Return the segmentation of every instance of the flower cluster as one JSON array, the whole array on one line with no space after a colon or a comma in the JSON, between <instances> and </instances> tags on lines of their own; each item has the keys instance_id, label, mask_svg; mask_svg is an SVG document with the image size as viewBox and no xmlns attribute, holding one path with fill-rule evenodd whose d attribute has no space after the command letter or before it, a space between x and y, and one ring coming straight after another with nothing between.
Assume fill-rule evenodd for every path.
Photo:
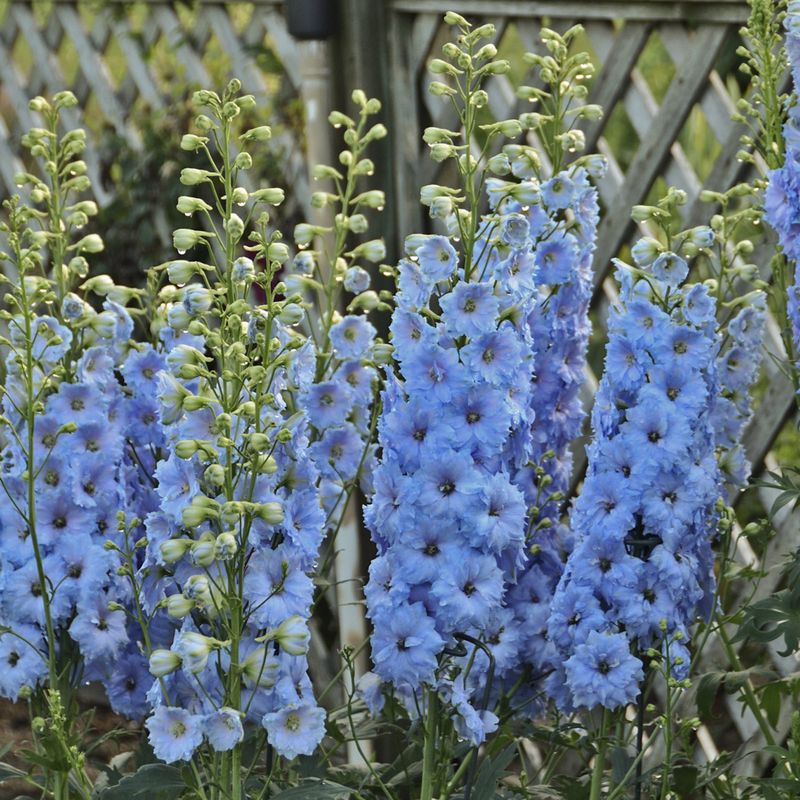
<instances>
[{"instance_id":1,"label":"flower cluster","mask_svg":"<svg viewBox=\"0 0 800 800\"><path fill-rule=\"evenodd\" d=\"M128 640L128 621L122 605L127 599L127 586L117 573L117 563L105 543L118 537L117 511L123 504L124 418L122 392L115 372L125 355L135 324L124 306L138 292L115 287L105 278L86 279L90 267L85 256L103 250L100 236L77 234L97 211L94 203L73 197L90 186L80 156L86 144L83 130L59 133L60 112L78 102L70 92L61 92L50 102L38 96L30 107L42 116L46 127L34 128L24 139L34 158L47 162L43 180L30 173L20 174L18 181L31 187L30 202L47 206L47 214L14 199L4 204L9 217L2 227L8 238L10 254L1 254L19 273L19 281L6 296L5 380L2 392L2 486L5 500L0 506L0 645L4 667L0 679L0 694L13 699L46 686L63 693L58 701L69 709L79 680L103 680L114 703L121 688L112 670ZM91 292L106 298L99 312L87 299ZM59 183L53 175L52 164L71 180Z\"/></svg>"},{"instance_id":2,"label":"flower cluster","mask_svg":"<svg viewBox=\"0 0 800 800\"><path fill-rule=\"evenodd\" d=\"M532 677L549 671L554 652L546 637L550 604L570 546L571 532L561 520L563 499L568 496L572 471L571 445L580 434L584 413L579 393L585 378L585 363L590 327L588 312L593 287L591 267L599 218L597 192L591 185L586 167L561 172L542 186L541 200L528 208L528 219L538 233L532 251L537 287L536 304L528 318L534 352L534 389L531 395L531 461L513 473L514 482L522 490L530 513L527 539L528 559L516 585L509 591L509 603L514 612L520 643L520 664L531 667L526 685L532 689ZM603 165L597 163L593 177L598 178Z\"/></svg>"},{"instance_id":3,"label":"flower cluster","mask_svg":"<svg viewBox=\"0 0 800 800\"><path fill-rule=\"evenodd\" d=\"M687 256L712 246L715 233L709 228L696 228L668 239L671 250L652 238L643 238L633 249L636 268L618 262L617 277L621 284L620 303L610 314L605 367L592 414L594 438L589 448L588 474L570 520L577 541L555 593L547 633L558 652L560 666L547 681L550 692L562 709L602 706L614 709L638 697L645 651L671 641L674 670L683 677L689 661L685 645L692 620L702 610L707 610L713 589L711 541L716 527L716 502L721 490L711 411L718 393L717 359L720 343L715 320L715 301L704 284L684 284L688 274ZM681 200L677 193L663 201L667 210Z\"/></svg>"},{"instance_id":4,"label":"flower cluster","mask_svg":"<svg viewBox=\"0 0 800 800\"><path fill-rule=\"evenodd\" d=\"M308 413L311 426L311 456L320 474L320 490L329 534L328 555L319 570L324 574L353 492L358 484L367 495L371 490L369 466L374 459L374 421L371 414L378 376L374 362L380 351L375 328L366 317L371 311L389 308L371 288L371 275L359 262L379 263L386 255L382 239L363 240L348 250L348 239L367 233L370 224L364 212L381 210L385 203L384 192L374 189L358 192L359 182L374 172L373 162L364 155L370 144L385 137L385 126L371 121L381 108L380 102L357 89L351 96L359 111L357 121L336 110L328 118L334 128L344 128L345 149L339 155L344 174L333 166L317 165L313 177L330 182L335 192L316 191L311 201L319 216L333 217L317 224L300 223L293 232L298 251L285 278L289 290L313 297L313 311L308 314L307 325L316 353L313 383L300 399ZM339 309L347 295L353 295L343 317Z\"/></svg>"},{"instance_id":5,"label":"flower cluster","mask_svg":"<svg viewBox=\"0 0 800 800\"><path fill-rule=\"evenodd\" d=\"M187 186L220 185L213 194L216 208L199 197L181 196L178 206L189 214L216 211L223 222L208 231L185 229L174 231L174 244L180 255L207 244L210 263L179 258L156 269L164 283L157 295L157 344L133 348L121 369L125 384L130 463L126 475L130 501L125 543L117 548L132 586L131 613L137 620L151 678L146 702L153 711L146 723L154 753L166 762L191 759L205 741L213 752L231 752L220 780L232 797L241 795L241 745L248 720L260 725L268 743L284 758L311 753L324 735L325 712L317 706L307 672L308 624L315 589L312 579L325 520L319 497L307 413L299 401L312 391L316 364L313 344L293 328L305 317L300 298L275 278L290 254L277 233L268 234L269 214L261 210L244 248L254 256L237 255L246 229L234 206L250 205L249 220L257 208L282 202L281 189L246 190L237 185L251 161L245 150L231 157L239 115L251 107L252 97L239 95L239 81L231 81L222 98L205 90L194 95L196 105L207 110L195 119L201 134L184 135L183 149L206 152L213 170L184 169L180 181ZM238 141L264 141L270 131L261 125L245 132Z\"/></svg>"},{"instance_id":6,"label":"flower cluster","mask_svg":"<svg viewBox=\"0 0 800 800\"><path fill-rule=\"evenodd\" d=\"M484 639L511 623L505 606L506 580L522 564L526 513L525 497L512 481L510 471L528 462L533 356L526 320L535 300L528 219L517 212L497 216L484 224L499 231L498 247L504 252L495 262L464 266L449 238L437 235L411 237L406 244L409 257L399 264L397 306L390 325L401 381L388 374L379 429L382 457L374 477L376 495L364 515L380 553L372 563L366 595L373 628L373 656L377 674L403 691L437 683L437 657L461 634ZM469 685L481 686L479 674L486 660L474 664ZM505 649L513 664L514 644Z\"/></svg>"},{"instance_id":7,"label":"flower cluster","mask_svg":"<svg viewBox=\"0 0 800 800\"><path fill-rule=\"evenodd\" d=\"M800 109L795 101L789 110L789 115L783 129L785 148L784 163L778 168L770 171L768 175L769 182L764 197L764 212L766 220L778 234L780 245L786 258L794 265L794 283L787 288L787 319L790 327L795 359L800 359L800 226L798 222L800 215ZM789 59L795 92L800 86L800 4L795 0L790 0L784 20L786 53Z\"/></svg>"}]
</instances>

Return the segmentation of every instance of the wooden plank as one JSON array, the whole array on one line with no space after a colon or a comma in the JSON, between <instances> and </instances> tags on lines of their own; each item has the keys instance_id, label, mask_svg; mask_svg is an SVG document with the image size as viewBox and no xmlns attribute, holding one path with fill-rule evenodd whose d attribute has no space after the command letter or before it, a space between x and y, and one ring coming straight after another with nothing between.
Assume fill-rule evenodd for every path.
<instances>
[{"instance_id":1,"label":"wooden plank","mask_svg":"<svg viewBox=\"0 0 800 800\"><path fill-rule=\"evenodd\" d=\"M390 124L394 142L393 156L396 193L393 211L401 250L403 237L415 231L422 231L422 215L418 200L419 184L417 178L420 155L419 145L420 125L417 106L418 75L418 61L414 59L412 32L412 20L407 16L391 14L389 18L388 37L391 72L398 88L389 96Z\"/></svg>"},{"instance_id":2,"label":"wooden plank","mask_svg":"<svg viewBox=\"0 0 800 800\"><path fill-rule=\"evenodd\" d=\"M632 206L642 201L666 160L671 146L706 80L725 35L725 27L703 24L697 30L692 41L692 50L677 71L647 136L642 142L628 170L625 185L606 215L600 230L595 263L599 266L594 275L595 287L599 285L605 275L610 259L616 255L631 228L630 211Z\"/></svg>"},{"instance_id":3,"label":"wooden plank","mask_svg":"<svg viewBox=\"0 0 800 800\"><path fill-rule=\"evenodd\" d=\"M584 128L586 139L587 152L592 152L611 112L624 93L630 75L649 37L650 24L641 22L628 22L613 41L613 51L609 46L609 52L599 54L604 64L596 75L588 101L600 105L604 111L604 118L595 122L586 123ZM604 41L596 27L586 28L593 46L599 50L595 43L599 45Z\"/></svg>"},{"instance_id":4,"label":"wooden plank","mask_svg":"<svg viewBox=\"0 0 800 800\"><path fill-rule=\"evenodd\" d=\"M56 11L65 33L73 42L80 67L87 82L91 87L108 121L127 141L135 149L140 149L142 143L138 130L128 122L126 112L120 105L114 90L112 81L107 67L84 32L82 21L73 7L67 6L58 6Z\"/></svg>"},{"instance_id":5,"label":"wooden plank","mask_svg":"<svg viewBox=\"0 0 800 800\"><path fill-rule=\"evenodd\" d=\"M123 22L119 20L111 19L111 26L119 47L125 57L127 72L139 94L152 109L159 110L165 108L165 103L137 42L131 34L127 26L127 21Z\"/></svg>"},{"instance_id":6,"label":"wooden plank","mask_svg":"<svg viewBox=\"0 0 800 800\"><path fill-rule=\"evenodd\" d=\"M48 48L29 8L22 4L13 3L10 9L21 32L25 37L34 59L34 67L32 73L38 73L43 86L53 92L67 86L54 53ZM87 165L87 171L92 183L92 191L99 206L105 206L110 200L110 195L104 190L101 182L98 161L92 148L87 148L83 155ZM69 128L83 127L81 117L74 108L62 110L62 118Z\"/></svg>"},{"instance_id":7,"label":"wooden plank","mask_svg":"<svg viewBox=\"0 0 800 800\"><path fill-rule=\"evenodd\" d=\"M591 4L572 0L491 0L491 4L483 0L460 0L458 7L462 14L477 15L490 13L494 16L531 17L545 16L554 18L575 17L582 19L620 19L653 21L666 20L686 20L722 23L745 23L750 10L745 4L736 0L721 2L704 2L700 0L686 0L675 2L646 0L637 2L595 0ZM393 11L405 13L443 13L444 8L439 0L391 0Z\"/></svg>"}]
</instances>

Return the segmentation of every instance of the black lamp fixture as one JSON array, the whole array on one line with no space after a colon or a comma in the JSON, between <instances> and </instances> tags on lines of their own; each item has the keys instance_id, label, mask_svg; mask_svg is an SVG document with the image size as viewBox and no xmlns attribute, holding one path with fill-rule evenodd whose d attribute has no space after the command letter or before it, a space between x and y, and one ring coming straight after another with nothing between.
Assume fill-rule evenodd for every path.
<instances>
[{"instance_id":1,"label":"black lamp fixture","mask_svg":"<svg viewBox=\"0 0 800 800\"><path fill-rule=\"evenodd\" d=\"M328 39L336 33L337 23L337 0L285 0L285 8L288 31L294 37L301 40L321 40Z\"/></svg>"}]
</instances>

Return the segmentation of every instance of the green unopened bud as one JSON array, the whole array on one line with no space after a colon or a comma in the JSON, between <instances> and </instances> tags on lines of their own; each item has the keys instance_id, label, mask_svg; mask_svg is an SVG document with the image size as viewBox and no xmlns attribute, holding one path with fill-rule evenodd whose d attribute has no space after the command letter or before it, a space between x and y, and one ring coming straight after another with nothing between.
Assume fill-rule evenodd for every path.
<instances>
[{"instance_id":1,"label":"green unopened bud","mask_svg":"<svg viewBox=\"0 0 800 800\"><path fill-rule=\"evenodd\" d=\"M260 519L270 525L278 525L282 523L284 519L284 513L281 504L277 502L270 502L259 504L257 508L257 514Z\"/></svg>"},{"instance_id":2,"label":"green unopened bud","mask_svg":"<svg viewBox=\"0 0 800 800\"><path fill-rule=\"evenodd\" d=\"M194 168L185 168L181 170L180 179L180 183L184 185L197 185L209 181L211 177L217 175L218 173L206 170Z\"/></svg>"},{"instance_id":3,"label":"green unopened bud","mask_svg":"<svg viewBox=\"0 0 800 800\"><path fill-rule=\"evenodd\" d=\"M188 216L199 211L209 211L213 208L210 205L200 198L188 196L179 196L176 207L179 212L187 216Z\"/></svg>"},{"instance_id":4,"label":"green unopened bud","mask_svg":"<svg viewBox=\"0 0 800 800\"><path fill-rule=\"evenodd\" d=\"M262 646L252 651L241 665L242 676L246 685L251 688L257 686L268 689L274 686L279 668L279 662L274 658L270 657L268 649Z\"/></svg>"},{"instance_id":5,"label":"green unopened bud","mask_svg":"<svg viewBox=\"0 0 800 800\"><path fill-rule=\"evenodd\" d=\"M241 170L248 170L252 168L253 164L253 160L249 153L243 151L239 153L236 157L234 161L234 166Z\"/></svg>"},{"instance_id":6,"label":"green unopened bud","mask_svg":"<svg viewBox=\"0 0 800 800\"><path fill-rule=\"evenodd\" d=\"M149 661L149 671L155 678L160 678L170 674L181 666L181 659L179 655L171 650L163 649L156 649L151 653Z\"/></svg>"},{"instance_id":7,"label":"green unopened bud","mask_svg":"<svg viewBox=\"0 0 800 800\"><path fill-rule=\"evenodd\" d=\"M100 236L96 234L89 234L78 241L74 246L75 250L78 252L98 253L104 250L104 245Z\"/></svg>"},{"instance_id":8,"label":"green unopened bud","mask_svg":"<svg viewBox=\"0 0 800 800\"><path fill-rule=\"evenodd\" d=\"M203 136L199 136L192 134L183 134L180 144L180 148L185 151L198 151L202 146L208 142L208 138Z\"/></svg>"},{"instance_id":9,"label":"green unopened bud","mask_svg":"<svg viewBox=\"0 0 800 800\"><path fill-rule=\"evenodd\" d=\"M243 133L240 137L243 141L251 141L264 142L270 139L272 135L271 128L268 126L265 125L252 128Z\"/></svg>"},{"instance_id":10,"label":"green unopened bud","mask_svg":"<svg viewBox=\"0 0 800 800\"><path fill-rule=\"evenodd\" d=\"M215 544L215 552L216 558L223 561L228 560L234 556L238 550L238 545L235 534L229 530L220 534L217 538Z\"/></svg>"},{"instance_id":11,"label":"green unopened bud","mask_svg":"<svg viewBox=\"0 0 800 800\"><path fill-rule=\"evenodd\" d=\"M307 653L310 640L310 634L305 620L300 615L293 615L288 618L277 628L269 631L256 641L272 641L277 643L281 650L292 656L301 656Z\"/></svg>"},{"instance_id":12,"label":"green unopened bud","mask_svg":"<svg viewBox=\"0 0 800 800\"><path fill-rule=\"evenodd\" d=\"M197 541L192 545L189 555L190 560L193 565L204 568L209 566L214 562L216 553L216 540L211 532L205 534Z\"/></svg>"},{"instance_id":13,"label":"green unopened bud","mask_svg":"<svg viewBox=\"0 0 800 800\"><path fill-rule=\"evenodd\" d=\"M196 606L196 601L181 594L174 594L167 597L166 606L167 612L170 617L174 619L183 619L193 611Z\"/></svg>"},{"instance_id":14,"label":"green unopened bud","mask_svg":"<svg viewBox=\"0 0 800 800\"><path fill-rule=\"evenodd\" d=\"M225 225L226 231L234 242L238 242L241 238L244 232L244 224L241 218L237 214L233 213L228 219Z\"/></svg>"},{"instance_id":15,"label":"green unopened bud","mask_svg":"<svg viewBox=\"0 0 800 800\"><path fill-rule=\"evenodd\" d=\"M283 189L275 187L270 187L253 191L250 196L256 201L276 206L281 204L285 198L285 193Z\"/></svg>"},{"instance_id":16,"label":"green unopened bud","mask_svg":"<svg viewBox=\"0 0 800 800\"><path fill-rule=\"evenodd\" d=\"M193 540L186 538L171 539L161 543L159 547L161 558L165 564L169 564L176 563L181 560L193 544Z\"/></svg>"}]
</instances>

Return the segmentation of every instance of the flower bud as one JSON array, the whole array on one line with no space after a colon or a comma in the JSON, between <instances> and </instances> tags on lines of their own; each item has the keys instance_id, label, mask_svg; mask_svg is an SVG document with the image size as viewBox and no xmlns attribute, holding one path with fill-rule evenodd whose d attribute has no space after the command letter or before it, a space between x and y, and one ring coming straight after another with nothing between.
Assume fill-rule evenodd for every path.
<instances>
[{"instance_id":1,"label":"flower bud","mask_svg":"<svg viewBox=\"0 0 800 800\"><path fill-rule=\"evenodd\" d=\"M208 567L214 562L216 553L216 540L210 532L205 534L191 546L189 557L192 564L199 567Z\"/></svg>"},{"instance_id":2,"label":"flower bud","mask_svg":"<svg viewBox=\"0 0 800 800\"><path fill-rule=\"evenodd\" d=\"M211 177L216 175L217 173L206 170L194 168L185 168L181 170L180 179L180 183L187 186L196 185L209 181Z\"/></svg>"},{"instance_id":3,"label":"flower bud","mask_svg":"<svg viewBox=\"0 0 800 800\"><path fill-rule=\"evenodd\" d=\"M226 231L234 242L238 242L241 238L244 232L244 224L241 218L236 213L232 213L225 224Z\"/></svg>"},{"instance_id":4,"label":"flower bud","mask_svg":"<svg viewBox=\"0 0 800 800\"><path fill-rule=\"evenodd\" d=\"M156 649L151 654L149 661L149 671L155 678L160 678L172 673L181 666L181 657L176 653L170 650L164 649Z\"/></svg>"},{"instance_id":5,"label":"flower bud","mask_svg":"<svg viewBox=\"0 0 800 800\"><path fill-rule=\"evenodd\" d=\"M192 134L183 134L180 144L180 148L185 151L198 151L202 146L208 142L208 137L199 136Z\"/></svg>"},{"instance_id":6,"label":"flower bud","mask_svg":"<svg viewBox=\"0 0 800 800\"><path fill-rule=\"evenodd\" d=\"M177 563L192 546L193 540L186 538L171 539L161 543L159 547L162 561L167 564Z\"/></svg>"},{"instance_id":7,"label":"flower bud","mask_svg":"<svg viewBox=\"0 0 800 800\"><path fill-rule=\"evenodd\" d=\"M168 616L174 619L183 619L192 612L196 605L195 601L182 594L174 594L167 597L166 605Z\"/></svg>"},{"instance_id":8,"label":"flower bud","mask_svg":"<svg viewBox=\"0 0 800 800\"><path fill-rule=\"evenodd\" d=\"M100 236L96 234L89 234L78 241L74 246L75 250L78 252L98 253L104 250L104 245Z\"/></svg>"},{"instance_id":9,"label":"flower bud","mask_svg":"<svg viewBox=\"0 0 800 800\"><path fill-rule=\"evenodd\" d=\"M267 648L262 646L253 650L241 664L241 671L245 685L251 688L256 686L268 689L274 687L279 668L279 662L274 658L270 657Z\"/></svg>"},{"instance_id":10,"label":"flower bud","mask_svg":"<svg viewBox=\"0 0 800 800\"><path fill-rule=\"evenodd\" d=\"M243 141L251 141L264 142L269 140L272 135L271 128L265 125L261 125L250 129L244 132L240 137Z\"/></svg>"},{"instance_id":11,"label":"flower bud","mask_svg":"<svg viewBox=\"0 0 800 800\"><path fill-rule=\"evenodd\" d=\"M215 543L215 554L216 558L223 561L231 559L236 553L238 549L238 544L234 534L230 531L219 534Z\"/></svg>"},{"instance_id":12,"label":"flower bud","mask_svg":"<svg viewBox=\"0 0 800 800\"><path fill-rule=\"evenodd\" d=\"M180 196L177 201L176 208L179 212L187 216L202 210L210 211L212 207L200 198L188 196Z\"/></svg>"},{"instance_id":13,"label":"flower bud","mask_svg":"<svg viewBox=\"0 0 800 800\"><path fill-rule=\"evenodd\" d=\"M282 650L291 656L301 656L307 653L310 640L310 634L305 620L300 615L292 615L283 622L278 628L271 632L270 638L278 644Z\"/></svg>"},{"instance_id":14,"label":"flower bud","mask_svg":"<svg viewBox=\"0 0 800 800\"><path fill-rule=\"evenodd\" d=\"M224 644L216 639L191 631L185 631L179 634L173 646L182 660L184 669L195 674L201 672L207 666L209 655Z\"/></svg>"},{"instance_id":15,"label":"flower bud","mask_svg":"<svg viewBox=\"0 0 800 800\"><path fill-rule=\"evenodd\" d=\"M257 516L269 525L280 525L284 520L284 513L281 504L277 502L270 502L257 505Z\"/></svg>"},{"instance_id":16,"label":"flower bud","mask_svg":"<svg viewBox=\"0 0 800 800\"><path fill-rule=\"evenodd\" d=\"M244 151L237 155L234 161L234 166L241 170L248 170L252 168L253 162L251 155Z\"/></svg>"}]
</instances>

